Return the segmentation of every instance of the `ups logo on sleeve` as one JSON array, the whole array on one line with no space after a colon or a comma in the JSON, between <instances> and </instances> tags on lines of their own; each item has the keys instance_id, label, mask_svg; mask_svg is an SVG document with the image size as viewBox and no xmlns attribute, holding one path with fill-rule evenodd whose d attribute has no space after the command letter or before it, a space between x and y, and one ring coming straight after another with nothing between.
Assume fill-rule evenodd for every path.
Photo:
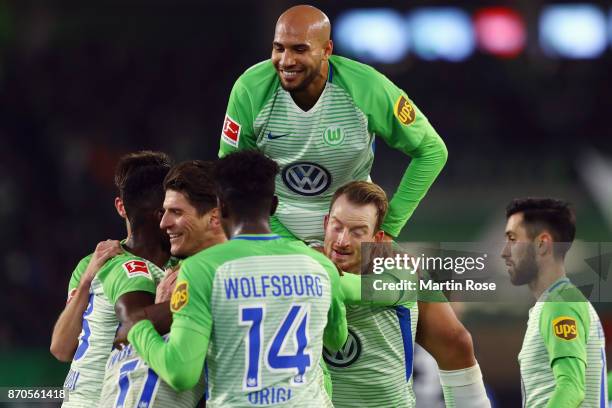
<instances>
[{"instance_id":1,"label":"ups logo on sleeve","mask_svg":"<svg viewBox=\"0 0 612 408\"><path fill-rule=\"evenodd\" d=\"M188 292L188 283L185 281L178 283L173 291L170 303L171 311L176 312L182 309L188 302L189 297Z\"/></svg>"},{"instance_id":2,"label":"ups logo on sleeve","mask_svg":"<svg viewBox=\"0 0 612 408\"><path fill-rule=\"evenodd\" d=\"M558 337L565 340L572 340L576 338L578 334L577 325L575 319L570 317L560 317L552 321L554 334Z\"/></svg>"},{"instance_id":3,"label":"ups logo on sleeve","mask_svg":"<svg viewBox=\"0 0 612 408\"><path fill-rule=\"evenodd\" d=\"M397 100L394 106L394 114L401 123L405 125L409 125L413 123L415 119L416 115L414 108L411 104L408 99L401 95Z\"/></svg>"}]
</instances>

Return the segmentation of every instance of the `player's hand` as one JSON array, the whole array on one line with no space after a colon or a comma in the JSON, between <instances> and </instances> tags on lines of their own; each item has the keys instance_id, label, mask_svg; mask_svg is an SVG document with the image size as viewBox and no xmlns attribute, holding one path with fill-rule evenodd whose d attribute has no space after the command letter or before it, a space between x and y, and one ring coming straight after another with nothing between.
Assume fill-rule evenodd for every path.
<instances>
[{"instance_id":1,"label":"player's hand","mask_svg":"<svg viewBox=\"0 0 612 408\"><path fill-rule=\"evenodd\" d=\"M121 323L121 324L116 334L113 344L116 349L122 350L124 346L129 344L128 337L129 330L130 330L136 322L130 321L125 321Z\"/></svg>"},{"instance_id":2,"label":"player's hand","mask_svg":"<svg viewBox=\"0 0 612 408\"><path fill-rule=\"evenodd\" d=\"M157 286L155 303L162 303L170 300L175 287L179 269L179 266L175 266L177 267L167 269L164 277Z\"/></svg>"},{"instance_id":3,"label":"player's hand","mask_svg":"<svg viewBox=\"0 0 612 408\"><path fill-rule=\"evenodd\" d=\"M88 265L83 277L86 281L91 282L99 270L107 260L122 253L123 251L119 241L107 239L109 240L99 242Z\"/></svg>"}]
</instances>

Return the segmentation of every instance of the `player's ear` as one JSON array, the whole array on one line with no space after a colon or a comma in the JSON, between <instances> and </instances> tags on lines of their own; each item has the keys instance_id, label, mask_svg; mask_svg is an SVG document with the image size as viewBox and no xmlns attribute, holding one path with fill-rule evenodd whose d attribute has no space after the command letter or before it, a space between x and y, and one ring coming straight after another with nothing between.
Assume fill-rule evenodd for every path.
<instances>
[{"instance_id":1,"label":"player's ear","mask_svg":"<svg viewBox=\"0 0 612 408\"><path fill-rule=\"evenodd\" d=\"M553 255L553 245L554 245L552 237L548 232L543 232L536 237L535 243L536 253L541 256L547 255Z\"/></svg>"},{"instance_id":2,"label":"player's ear","mask_svg":"<svg viewBox=\"0 0 612 408\"><path fill-rule=\"evenodd\" d=\"M270 216L274 215L277 209L279 200L278 201L278 196L274 195L272 199L270 210Z\"/></svg>"},{"instance_id":3,"label":"player's ear","mask_svg":"<svg viewBox=\"0 0 612 408\"><path fill-rule=\"evenodd\" d=\"M324 217L324 230L328 229L327 228L327 227L329 220L329 214L326 214Z\"/></svg>"},{"instance_id":4,"label":"player's ear","mask_svg":"<svg viewBox=\"0 0 612 408\"><path fill-rule=\"evenodd\" d=\"M377 242L383 242L385 237L385 235L384 231L380 230L374 234L374 241Z\"/></svg>"},{"instance_id":5,"label":"player's ear","mask_svg":"<svg viewBox=\"0 0 612 408\"><path fill-rule=\"evenodd\" d=\"M120 197L115 197L115 202L114 202L116 210L121 217L125 219L126 218L126 214L123 201Z\"/></svg>"},{"instance_id":6,"label":"player's ear","mask_svg":"<svg viewBox=\"0 0 612 408\"><path fill-rule=\"evenodd\" d=\"M209 226L212 228L219 228L221 227L219 209L216 207L211 210L210 211Z\"/></svg>"},{"instance_id":7,"label":"player's ear","mask_svg":"<svg viewBox=\"0 0 612 408\"><path fill-rule=\"evenodd\" d=\"M328 58L332 55L333 49L333 42L330 38L324 46L323 49L323 60L328 60Z\"/></svg>"}]
</instances>

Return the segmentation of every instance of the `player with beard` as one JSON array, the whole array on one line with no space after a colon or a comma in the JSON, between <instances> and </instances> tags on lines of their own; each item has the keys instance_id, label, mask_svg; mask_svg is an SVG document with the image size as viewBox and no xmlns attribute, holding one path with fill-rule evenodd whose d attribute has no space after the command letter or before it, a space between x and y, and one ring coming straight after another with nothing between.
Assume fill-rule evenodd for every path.
<instances>
[{"instance_id":1,"label":"player with beard","mask_svg":"<svg viewBox=\"0 0 612 408\"><path fill-rule=\"evenodd\" d=\"M590 303L567 278L564 263L566 254L570 248L575 236L575 214L566 202L548 198L514 199L508 206L506 212L507 223L505 228L506 244L501 255L506 263L512 285L527 285L536 301L535 306L530 310L526 334L518 358L520 367L523 399L523 406L531 408L584 407L606 407L607 385L604 334L598 315Z\"/></svg>"},{"instance_id":2,"label":"player with beard","mask_svg":"<svg viewBox=\"0 0 612 408\"><path fill-rule=\"evenodd\" d=\"M431 330L431 325L421 325L419 314L422 302L417 303L415 299L402 300L397 304L385 307L378 305L347 305L347 319L349 331L349 339L342 353L324 353L331 374L333 389L332 399L335 407L353 407L357 403L363 407L415 407L415 401L412 385L413 346L415 341L422 345L429 345L438 341L435 337L437 332ZM370 182L354 181L340 188L332 198L329 215L325 217L325 254L345 273L340 282L361 272L362 258L362 243L383 243L384 235L381 226L388 207L386 195L380 187ZM445 350L447 354L441 365L440 376L447 406L460 407L489 407L479 367L470 348L465 351L465 355L455 356L457 345L449 344ZM459 326L459 333L469 333L455 318L448 303L435 303L437 314L429 314L429 318L437 318L439 325ZM467 368L448 368L445 364L467 364Z\"/></svg>"},{"instance_id":3,"label":"player with beard","mask_svg":"<svg viewBox=\"0 0 612 408\"><path fill-rule=\"evenodd\" d=\"M372 67L332 54L333 44L330 38L331 26L328 18L322 11L312 6L300 5L288 9L278 19L274 35L271 58L248 69L234 84L230 96L220 142L220 158L236 150L257 149L278 163L282 171L276 178L276 191L279 197L279 205L276 215L271 218L271 226L274 232L309 242L323 240L323 218L327 213L332 195L341 186L353 180L368 180L374 157L374 143L375 135L411 158L381 228L389 239L397 236L442 169L447 159L446 147L423 113L411 102L405 92Z\"/></svg>"}]
</instances>

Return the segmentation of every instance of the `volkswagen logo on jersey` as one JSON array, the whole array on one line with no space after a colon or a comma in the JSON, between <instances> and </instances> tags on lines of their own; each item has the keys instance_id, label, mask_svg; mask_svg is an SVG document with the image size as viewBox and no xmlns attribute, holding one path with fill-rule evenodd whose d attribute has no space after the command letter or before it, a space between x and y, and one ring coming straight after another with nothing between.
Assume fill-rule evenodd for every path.
<instances>
[{"instance_id":1,"label":"volkswagen logo on jersey","mask_svg":"<svg viewBox=\"0 0 612 408\"><path fill-rule=\"evenodd\" d=\"M330 186L332 179L330 172L321 166L311 162L299 162L288 165L282 170L282 177L283 181L288 188L294 192L301 195L310 196L318 195L326 190Z\"/></svg>"},{"instance_id":2,"label":"volkswagen logo on jersey","mask_svg":"<svg viewBox=\"0 0 612 408\"><path fill-rule=\"evenodd\" d=\"M343 347L337 352L333 354L324 348L322 354L326 363L334 367L341 368L347 367L354 363L359 357L361 353L361 343L357 335L350 329L348 329L348 335L347 340Z\"/></svg>"}]
</instances>

